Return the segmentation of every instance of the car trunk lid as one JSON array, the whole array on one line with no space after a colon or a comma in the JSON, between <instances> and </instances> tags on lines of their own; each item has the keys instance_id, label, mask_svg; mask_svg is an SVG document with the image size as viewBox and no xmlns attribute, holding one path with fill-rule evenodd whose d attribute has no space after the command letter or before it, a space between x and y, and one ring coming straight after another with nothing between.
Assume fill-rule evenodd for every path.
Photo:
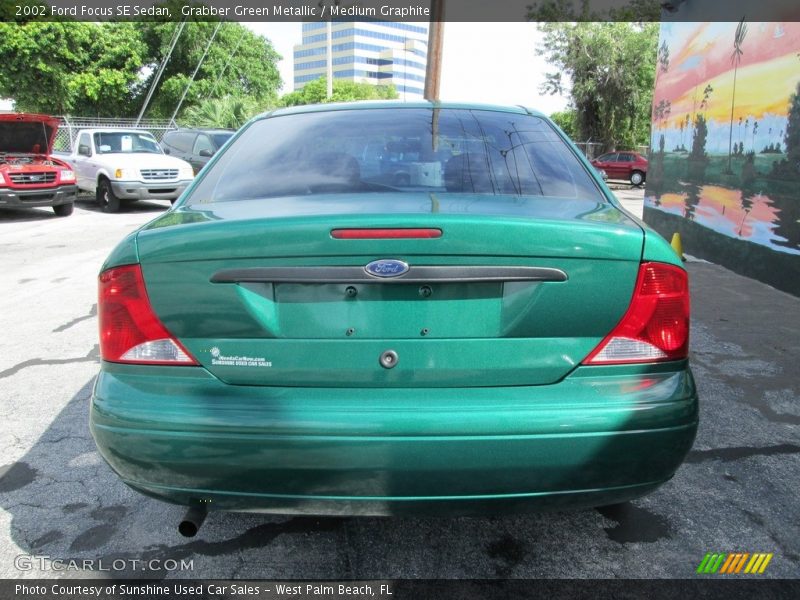
<instances>
[{"instance_id":1,"label":"car trunk lid","mask_svg":"<svg viewBox=\"0 0 800 600\"><path fill-rule=\"evenodd\" d=\"M507 198L455 195L378 194L371 198L321 197L292 199L292 211L309 213L301 217L283 215L278 203L221 203L170 212L137 235L140 261L153 308L166 326L209 371L228 383L249 385L362 387L527 385L554 383L571 371L621 318L631 298L642 250L643 232L635 222L613 206L604 203L546 198ZM337 239L330 234L337 229L417 229L441 230L440 237L384 239ZM385 278L365 268L376 261L408 265L407 272Z\"/></svg>"}]
</instances>

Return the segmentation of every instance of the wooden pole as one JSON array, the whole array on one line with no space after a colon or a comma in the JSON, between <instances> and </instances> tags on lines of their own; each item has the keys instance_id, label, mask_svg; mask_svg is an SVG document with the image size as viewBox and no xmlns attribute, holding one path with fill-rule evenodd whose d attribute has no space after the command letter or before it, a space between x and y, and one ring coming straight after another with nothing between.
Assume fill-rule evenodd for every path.
<instances>
[{"instance_id":1,"label":"wooden pole","mask_svg":"<svg viewBox=\"0 0 800 600\"><path fill-rule=\"evenodd\" d=\"M431 101L438 101L439 97L442 53L442 49L444 30L444 8L445 0L432 0L431 7L431 14L428 44L428 54L424 92L424 99Z\"/></svg>"},{"instance_id":2,"label":"wooden pole","mask_svg":"<svg viewBox=\"0 0 800 600\"><path fill-rule=\"evenodd\" d=\"M332 97L333 91L333 80L332 57L332 20L329 18L327 22L327 61L326 80L327 78L326 97L329 101Z\"/></svg>"}]
</instances>

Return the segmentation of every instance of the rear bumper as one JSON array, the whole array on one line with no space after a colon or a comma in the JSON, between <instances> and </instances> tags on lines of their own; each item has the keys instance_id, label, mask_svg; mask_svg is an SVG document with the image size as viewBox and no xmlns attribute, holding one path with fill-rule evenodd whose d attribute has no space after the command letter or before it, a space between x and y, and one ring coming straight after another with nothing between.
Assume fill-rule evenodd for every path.
<instances>
[{"instance_id":1,"label":"rear bumper","mask_svg":"<svg viewBox=\"0 0 800 600\"><path fill-rule=\"evenodd\" d=\"M173 200L179 197L192 181L188 180L182 180L180 181L159 183L127 182L112 181L111 185L114 193L119 199L133 200L154 199Z\"/></svg>"},{"instance_id":2,"label":"rear bumper","mask_svg":"<svg viewBox=\"0 0 800 600\"><path fill-rule=\"evenodd\" d=\"M0 208L19 208L43 206L56 206L75 202L77 194L77 186L72 185L53 188L28 189L22 190L6 188L0 188Z\"/></svg>"},{"instance_id":3,"label":"rear bumper","mask_svg":"<svg viewBox=\"0 0 800 600\"><path fill-rule=\"evenodd\" d=\"M559 384L527 387L442 389L385 389L266 388L224 385L201 368L133 367L105 363L95 386L91 408L91 429L101 454L127 484L148 495L179 504L204 503L213 509L322 514L463 514L604 505L647 494L673 475L693 443L697 425L697 395L688 367L662 366L658 373L631 372L630 368L600 367L580 368Z\"/></svg>"}]
</instances>

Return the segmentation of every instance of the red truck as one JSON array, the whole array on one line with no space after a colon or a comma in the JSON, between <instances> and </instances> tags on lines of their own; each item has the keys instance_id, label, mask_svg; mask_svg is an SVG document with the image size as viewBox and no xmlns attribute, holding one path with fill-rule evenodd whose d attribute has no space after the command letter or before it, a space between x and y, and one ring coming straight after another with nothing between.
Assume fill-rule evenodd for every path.
<instances>
[{"instance_id":1,"label":"red truck","mask_svg":"<svg viewBox=\"0 0 800 600\"><path fill-rule=\"evenodd\" d=\"M47 115L10 113L0 115L0 208L23 208L45 206L51 206L58 217L71 215L77 194L75 173L69 164L51 155L56 132L59 126L59 119Z\"/></svg>"}]
</instances>

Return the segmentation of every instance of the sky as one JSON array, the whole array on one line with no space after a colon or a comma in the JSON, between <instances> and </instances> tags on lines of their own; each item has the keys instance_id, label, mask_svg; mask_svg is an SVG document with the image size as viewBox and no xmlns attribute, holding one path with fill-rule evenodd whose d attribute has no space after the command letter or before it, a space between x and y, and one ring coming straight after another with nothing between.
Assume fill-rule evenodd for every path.
<instances>
[{"instance_id":1,"label":"sky","mask_svg":"<svg viewBox=\"0 0 800 600\"><path fill-rule=\"evenodd\" d=\"M537 43L542 39L534 23L471 23L447 22L444 29L440 99L445 100L517 105L522 104L547 114L564 109L567 104L567 97L540 94L538 89L550 67L544 58L536 54ZM244 23L253 31L270 39L278 53L284 57L279 66L284 85L283 93L293 90L293 45L301 43L301 23Z\"/></svg>"}]
</instances>

